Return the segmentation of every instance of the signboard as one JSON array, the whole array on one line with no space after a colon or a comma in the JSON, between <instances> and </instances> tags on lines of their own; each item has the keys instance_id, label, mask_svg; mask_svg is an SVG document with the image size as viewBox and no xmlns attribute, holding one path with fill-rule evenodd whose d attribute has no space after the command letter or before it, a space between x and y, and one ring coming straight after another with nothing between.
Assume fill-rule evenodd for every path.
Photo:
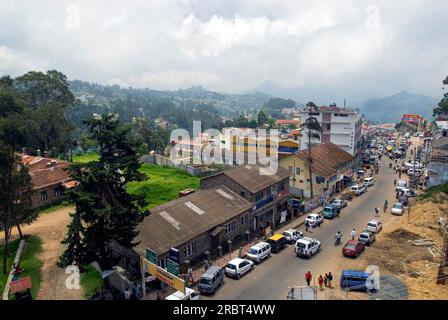
<instances>
[{"instance_id":1,"label":"signboard","mask_svg":"<svg viewBox=\"0 0 448 320\"><path fill-rule=\"evenodd\" d=\"M143 272L147 272L155 277L164 283L178 291L185 292L185 281L168 272L168 271L154 264L143 257L141 257L141 269Z\"/></svg>"},{"instance_id":2,"label":"signboard","mask_svg":"<svg viewBox=\"0 0 448 320\"><path fill-rule=\"evenodd\" d=\"M293 199L293 208L300 208L300 200L298 199Z\"/></svg>"},{"instance_id":3,"label":"signboard","mask_svg":"<svg viewBox=\"0 0 448 320\"><path fill-rule=\"evenodd\" d=\"M284 223L286 220L287 212L286 210L280 213L280 215L281 219L280 217L280 224Z\"/></svg>"},{"instance_id":4,"label":"signboard","mask_svg":"<svg viewBox=\"0 0 448 320\"><path fill-rule=\"evenodd\" d=\"M169 259L167 259L167 271L177 277L179 276L179 264Z\"/></svg>"},{"instance_id":5,"label":"signboard","mask_svg":"<svg viewBox=\"0 0 448 320\"><path fill-rule=\"evenodd\" d=\"M30 275L21 279L14 281L10 282L10 292L12 293L21 292L26 290L32 287L32 283Z\"/></svg>"},{"instance_id":6,"label":"signboard","mask_svg":"<svg viewBox=\"0 0 448 320\"><path fill-rule=\"evenodd\" d=\"M155 251L148 249L146 249L146 259L152 263L157 265L158 261L157 263L157 253Z\"/></svg>"},{"instance_id":7,"label":"signboard","mask_svg":"<svg viewBox=\"0 0 448 320\"><path fill-rule=\"evenodd\" d=\"M169 251L169 255L168 259L177 264L180 264L180 254L179 250L175 248L171 248Z\"/></svg>"},{"instance_id":8,"label":"signboard","mask_svg":"<svg viewBox=\"0 0 448 320\"><path fill-rule=\"evenodd\" d=\"M403 122L418 123L422 118L422 116L418 114L403 114L402 119Z\"/></svg>"}]
</instances>

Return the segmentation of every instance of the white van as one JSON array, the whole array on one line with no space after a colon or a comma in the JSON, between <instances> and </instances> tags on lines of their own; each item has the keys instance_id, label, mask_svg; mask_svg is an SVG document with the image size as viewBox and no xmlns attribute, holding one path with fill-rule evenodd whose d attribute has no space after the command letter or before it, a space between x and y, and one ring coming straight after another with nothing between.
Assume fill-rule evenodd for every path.
<instances>
[{"instance_id":1,"label":"white van","mask_svg":"<svg viewBox=\"0 0 448 320\"><path fill-rule=\"evenodd\" d=\"M372 177L368 177L364 179L363 182L363 183L366 188L374 185L374 178Z\"/></svg>"},{"instance_id":2,"label":"white van","mask_svg":"<svg viewBox=\"0 0 448 320\"><path fill-rule=\"evenodd\" d=\"M364 185L360 185L356 184L357 185L353 185L350 189L353 193L359 196L360 195L364 193L365 191L366 193L366 187Z\"/></svg>"},{"instance_id":3,"label":"white van","mask_svg":"<svg viewBox=\"0 0 448 320\"><path fill-rule=\"evenodd\" d=\"M247 259L248 259L256 263L259 263L266 258L270 257L271 253L271 247L269 243L265 242L260 242L254 245L255 246L250 247L247 253Z\"/></svg>"},{"instance_id":4,"label":"white van","mask_svg":"<svg viewBox=\"0 0 448 320\"><path fill-rule=\"evenodd\" d=\"M403 190L401 189L405 189L409 186L408 185L407 181L403 180L398 180L396 184L396 191Z\"/></svg>"},{"instance_id":5,"label":"white van","mask_svg":"<svg viewBox=\"0 0 448 320\"><path fill-rule=\"evenodd\" d=\"M174 293L166 297L165 300L198 300L200 299L200 295L192 289L187 287L185 289L185 293L181 292L182 291L177 291Z\"/></svg>"}]
</instances>

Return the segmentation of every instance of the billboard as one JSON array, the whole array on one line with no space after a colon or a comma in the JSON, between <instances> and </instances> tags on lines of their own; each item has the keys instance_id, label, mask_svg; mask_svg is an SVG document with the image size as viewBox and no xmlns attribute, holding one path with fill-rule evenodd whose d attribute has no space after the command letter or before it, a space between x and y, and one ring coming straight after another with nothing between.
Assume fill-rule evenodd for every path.
<instances>
[{"instance_id":1,"label":"billboard","mask_svg":"<svg viewBox=\"0 0 448 320\"><path fill-rule=\"evenodd\" d=\"M141 258L141 269L143 272L147 272L166 284L171 287L178 291L185 292L185 281L172 274L166 270L152 263L143 257L139 257Z\"/></svg>"},{"instance_id":2,"label":"billboard","mask_svg":"<svg viewBox=\"0 0 448 320\"><path fill-rule=\"evenodd\" d=\"M403 114L402 119L403 122L413 123L417 123L423 119L423 117L421 115L417 114Z\"/></svg>"}]
</instances>

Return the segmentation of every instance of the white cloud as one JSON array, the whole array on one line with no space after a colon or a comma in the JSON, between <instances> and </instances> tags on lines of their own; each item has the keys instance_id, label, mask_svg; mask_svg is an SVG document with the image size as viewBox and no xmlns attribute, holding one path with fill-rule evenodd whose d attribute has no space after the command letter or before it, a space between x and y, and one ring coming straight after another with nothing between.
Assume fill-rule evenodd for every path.
<instances>
[{"instance_id":1,"label":"white cloud","mask_svg":"<svg viewBox=\"0 0 448 320\"><path fill-rule=\"evenodd\" d=\"M178 0L136 0L130 3L117 0L73 1L69 4L47 0L42 0L38 3L21 0L0 0L0 72L16 76L30 69L57 68L70 77L98 82L167 89L197 85L219 90L240 91L256 86L265 79L290 87L309 84L343 86L361 90L385 92L406 89L432 94L440 90L440 80L446 76L448 51L443 31L448 27L448 21L439 13L444 10L445 1L437 0L428 3L423 0L393 2L378 0L374 3L356 0L311 2L302 0L287 1L250 0L242 2L235 0L222 1ZM378 7L378 22L372 29L372 4ZM76 23L77 28L68 28L67 21ZM66 12L70 5L78 10Z\"/></svg>"}]
</instances>

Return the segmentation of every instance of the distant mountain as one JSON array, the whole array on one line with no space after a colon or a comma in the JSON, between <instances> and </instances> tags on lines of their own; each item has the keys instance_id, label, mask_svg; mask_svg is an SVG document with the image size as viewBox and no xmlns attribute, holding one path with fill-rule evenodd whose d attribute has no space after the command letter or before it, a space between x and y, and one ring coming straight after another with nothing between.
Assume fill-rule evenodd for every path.
<instances>
[{"instance_id":1,"label":"distant mountain","mask_svg":"<svg viewBox=\"0 0 448 320\"><path fill-rule=\"evenodd\" d=\"M356 107L370 120L382 122L399 122L404 113L412 113L421 114L424 118L431 119L433 109L437 104L440 99L418 94L414 94L406 91L402 91L398 93L387 97L376 99L371 99L353 104Z\"/></svg>"},{"instance_id":2,"label":"distant mountain","mask_svg":"<svg viewBox=\"0 0 448 320\"><path fill-rule=\"evenodd\" d=\"M286 99L294 99L297 103L302 104L312 101L319 105L328 105L334 102L339 106L344 106L344 99L346 99L348 105L361 102L362 101L372 97L372 95L366 93L353 90L329 86L305 86L294 88L285 88L277 85L269 81L265 81L260 86L246 91L246 93L260 92L274 97L278 97Z\"/></svg>"}]
</instances>

